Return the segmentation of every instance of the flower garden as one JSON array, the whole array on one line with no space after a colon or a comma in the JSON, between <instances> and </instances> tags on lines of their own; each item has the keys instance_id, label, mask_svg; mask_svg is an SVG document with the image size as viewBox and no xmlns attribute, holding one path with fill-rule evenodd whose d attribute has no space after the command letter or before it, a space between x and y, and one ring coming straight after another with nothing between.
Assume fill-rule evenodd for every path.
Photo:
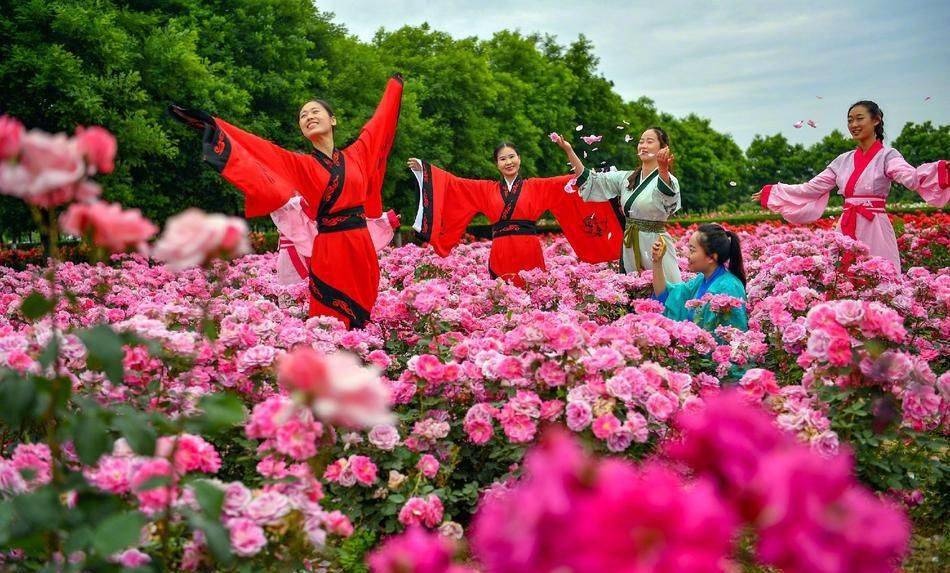
<instances>
[{"instance_id":1,"label":"flower garden","mask_svg":"<svg viewBox=\"0 0 950 573\"><path fill-rule=\"evenodd\" d=\"M190 210L172 219L151 246L157 228L135 212L93 200L99 190L89 176L110 170L115 141L92 129L59 141L38 132L22 133L16 147L1 148L0 186L31 204L44 231L82 236L90 263L51 258L46 266L0 267L0 569L252 571L499 572L532 571L937 571L946 566L947 433L950 428L950 270L947 265L950 216L944 213L901 215L902 274L834 230L831 218L807 229L773 222L738 225L747 261L750 329L706 331L692 323L669 321L650 297L650 276L624 276L608 265L580 264L562 238L545 243L547 270L527 272L525 289L488 278L486 242L468 242L444 259L415 244L381 251L381 293L366 330L346 331L336 319L306 317L306 285L279 286L274 253L251 254L244 221ZM837 272L846 253L857 257L848 274ZM729 313L732 300L711 300L713 311ZM673 233L685 245L685 228Z\"/></svg>"}]
</instances>

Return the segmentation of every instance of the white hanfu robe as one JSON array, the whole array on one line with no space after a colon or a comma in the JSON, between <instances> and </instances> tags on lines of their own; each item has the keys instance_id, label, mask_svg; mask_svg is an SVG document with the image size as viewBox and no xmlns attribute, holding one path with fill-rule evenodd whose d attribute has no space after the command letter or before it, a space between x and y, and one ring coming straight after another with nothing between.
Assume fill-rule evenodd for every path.
<instances>
[{"instance_id":1,"label":"white hanfu robe","mask_svg":"<svg viewBox=\"0 0 950 573\"><path fill-rule=\"evenodd\" d=\"M588 170L586 180L582 175L579 179L579 194L584 201L599 202L619 198L621 211L626 221L623 246L620 259L622 272L633 273L653 268L651 250L653 244L659 236L668 244L661 262L667 281L673 283L683 282L677 261L673 238L663 229L669 217L681 208L681 198L678 180L671 173L669 186L660 177L657 169L646 175L639 173L631 181L632 171L592 172Z\"/></svg>"}]
</instances>

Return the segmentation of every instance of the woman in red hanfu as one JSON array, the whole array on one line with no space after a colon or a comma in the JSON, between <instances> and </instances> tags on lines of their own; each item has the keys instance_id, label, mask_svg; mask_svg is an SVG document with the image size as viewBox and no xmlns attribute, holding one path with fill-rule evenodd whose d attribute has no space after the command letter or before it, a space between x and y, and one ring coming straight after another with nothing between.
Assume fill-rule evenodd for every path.
<instances>
[{"instance_id":1,"label":"woman in red hanfu","mask_svg":"<svg viewBox=\"0 0 950 573\"><path fill-rule=\"evenodd\" d=\"M402 76L397 74L389 80L381 102L355 142L341 150L334 146L333 133L336 119L329 104L322 100L311 100L301 108L298 120L301 131L314 147L309 154L288 151L205 113L173 106L170 110L175 117L193 127L204 130L203 158L245 194L245 217L271 215L281 232L281 257L299 273L309 275L310 315L333 316L343 321L348 328L361 328L367 324L378 294L379 266L374 243L387 244L398 221L394 214L382 212L381 187L397 126L403 88Z\"/></svg>"},{"instance_id":2,"label":"woman in red hanfu","mask_svg":"<svg viewBox=\"0 0 950 573\"><path fill-rule=\"evenodd\" d=\"M492 245L489 258L489 273L494 278L500 277L519 286L525 286L519 271L545 267L541 245L537 236L537 220L546 211L551 211L580 260L591 263L614 261L620 252L623 230L611 203L586 203L575 193L566 192L565 187L573 180L573 175L544 178L522 178L519 173L521 161L516 147L510 143L502 143L494 151L494 159L501 176L501 180L482 180L461 178L414 157L407 162L420 184L420 203L414 226L423 241L431 245L435 252L444 257L457 245L473 217L481 212L492 224Z\"/></svg>"}]
</instances>

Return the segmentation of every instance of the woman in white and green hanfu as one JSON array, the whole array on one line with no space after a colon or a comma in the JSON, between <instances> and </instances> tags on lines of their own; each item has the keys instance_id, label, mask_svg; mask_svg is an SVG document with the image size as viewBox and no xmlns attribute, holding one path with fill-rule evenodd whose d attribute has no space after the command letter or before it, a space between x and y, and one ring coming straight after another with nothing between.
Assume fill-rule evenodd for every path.
<instances>
[{"instance_id":1,"label":"woman in white and green hanfu","mask_svg":"<svg viewBox=\"0 0 950 573\"><path fill-rule=\"evenodd\" d=\"M554 141L565 150L577 174L576 187L582 199L588 202L613 201L623 219L625 229L620 260L621 268L624 273L638 273L644 270L652 270L651 246L659 238L666 242L668 247L661 262L668 282L683 282L675 255L674 241L665 229L668 218L681 208L680 189L678 181L670 172L674 158L670 151L668 135L661 128L653 127L643 132L638 143L638 154L642 165L633 171L592 172L586 169L568 144L558 136Z\"/></svg>"}]
</instances>

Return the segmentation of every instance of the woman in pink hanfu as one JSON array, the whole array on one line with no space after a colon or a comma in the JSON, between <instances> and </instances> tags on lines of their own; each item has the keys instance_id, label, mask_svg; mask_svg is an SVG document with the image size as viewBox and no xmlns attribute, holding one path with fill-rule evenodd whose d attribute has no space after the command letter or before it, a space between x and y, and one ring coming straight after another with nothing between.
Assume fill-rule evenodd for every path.
<instances>
[{"instance_id":1,"label":"woman in pink hanfu","mask_svg":"<svg viewBox=\"0 0 950 573\"><path fill-rule=\"evenodd\" d=\"M950 176L947 160L924 164L916 168L906 162L898 151L883 144L884 133L883 112L877 104L871 101L861 101L852 105L848 113L848 128L858 147L837 157L825 170L806 183L794 185L779 183L767 186L752 196L765 208L779 213L789 222L799 224L812 222L820 218L826 208L831 191L836 187L844 199L844 209L838 226L842 233L867 245L871 256L878 256L890 260L900 271L900 259L895 233L885 212L886 201L892 181L918 192L928 204L942 208L950 198Z\"/></svg>"}]
</instances>

